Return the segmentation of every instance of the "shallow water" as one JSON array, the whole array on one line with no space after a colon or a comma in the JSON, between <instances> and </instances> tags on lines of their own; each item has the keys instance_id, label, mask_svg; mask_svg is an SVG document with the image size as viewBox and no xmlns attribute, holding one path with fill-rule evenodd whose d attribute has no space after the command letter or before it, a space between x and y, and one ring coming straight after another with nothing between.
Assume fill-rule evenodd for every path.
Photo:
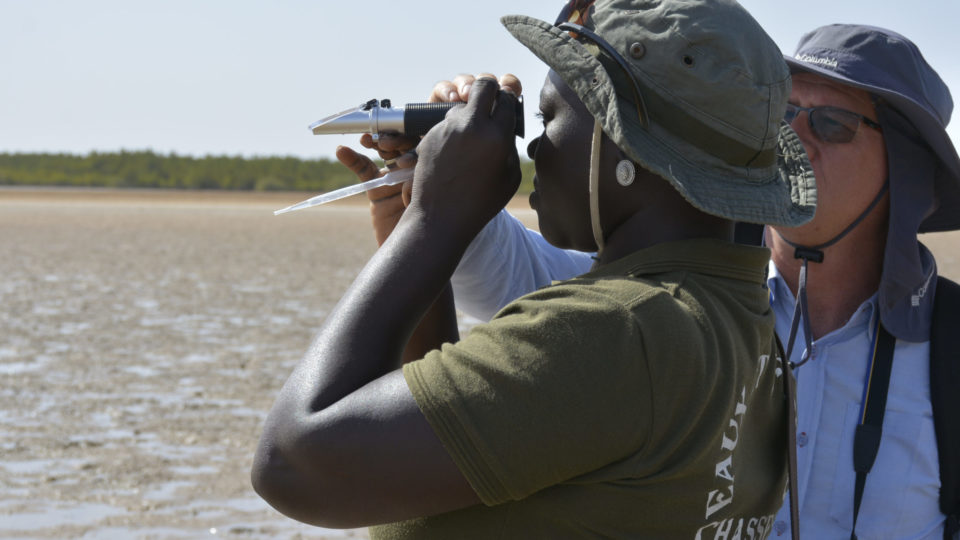
<instances>
[{"instance_id":1,"label":"shallow water","mask_svg":"<svg viewBox=\"0 0 960 540\"><path fill-rule=\"evenodd\" d=\"M275 217L270 212L295 200L303 194L257 196L60 190L0 190L0 415L0 538L366 538L365 531L327 531L299 524L273 511L249 486L249 470L261 423L279 388L329 310L375 248L365 206L352 204Z\"/></svg>"},{"instance_id":2,"label":"shallow water","mask_svg":"<svg viewBox=\"0 0 960 540\"><path fill-rule=\"evenodd\" d=\"M367 538L366 531L327 531L290 521L267 506L249 486L249 469L258 432L275 395L330 309L375 248L365 205L355 202L274 217L271 211L305 198L304 194L248 194L75 190L31 190L0 188L0 538L100 538ZM960 233L925 236L944 274L960 280Z\"/></svg>"}]
</instances>

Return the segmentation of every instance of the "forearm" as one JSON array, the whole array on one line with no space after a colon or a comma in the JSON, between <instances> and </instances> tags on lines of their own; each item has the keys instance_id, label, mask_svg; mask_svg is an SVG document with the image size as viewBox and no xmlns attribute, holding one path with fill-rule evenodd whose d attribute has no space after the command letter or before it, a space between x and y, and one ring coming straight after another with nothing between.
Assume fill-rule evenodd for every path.
<instances>
[{"instance_id":1,"label":"forearm","mask_svg":"<svg viewBox=\"0 0 960 540\"><path fill-rule=\"evenodd\" d=\"M421 412L398 368L412 333L432 304L439 305L443 331L434 333L424 347L456 332L448 295L436 303L468 244L515 190L520 176L512 137L514 97L496 93L496 84L480 80L475 87L476 99L452 113L424 138L413 198L390 237L373 256L326 320L311 348L285 384L265 424L252 473L255 490L279 510L298 519L328 526L356 526L448 511L478 503L478 498ZM482 159L464 151L465 147L478 151ZM473 156L475 160L465 163L461 156ZM496 99L504 103L494 109Z\"/></svg>"},{"instance_id":2,"label":"forearm","mask_svg":"<svg viewBox=\"0 0 960 540\"><path fill-rule=\"evenodd\" d=\"M476 498L422 416L397 368L413 328L444 289L468 240L451 234L452 227L430 227L426 220L411 213L401 221L393 235L372 258L328 318L309 352L289 377L267 419L254 463L252 478L255 489L277 509L298 520L326 526L351 527L400 519L475 504ZM411 498L411 487L433 484L445 486L438 497ZM449 315L453 316L452 303L448 297Z\"/></svg>"},{"instance_id":3,"label":"forearm","mask_svg":"<svg viewBox=\"0 0 960 540\"><path fill-rule=\"evenodd\" d=\"M438 348L444 343L452 343L460 340L452 287L448 282L420 322L408 341L402 357L402 362L405 363L422 358L428 352Z\"/></svg>"},{"instance_id":4,"label":"forearm","mask_svg":"<svg viewBox=\"0 0 960 540\"><path fill-rule=\"evenodd\" d=\"M457 237L449 227L430 227L426 218L408 211L388 240L374 255L328 317L307 355L291 376L288 385L311 388L306 410L313 412L321 410L368 382L400 366L403 353L415 328L446 286L467 242ZM455 317L452 308L438 318Z\"/></svg>"}]
</instances>

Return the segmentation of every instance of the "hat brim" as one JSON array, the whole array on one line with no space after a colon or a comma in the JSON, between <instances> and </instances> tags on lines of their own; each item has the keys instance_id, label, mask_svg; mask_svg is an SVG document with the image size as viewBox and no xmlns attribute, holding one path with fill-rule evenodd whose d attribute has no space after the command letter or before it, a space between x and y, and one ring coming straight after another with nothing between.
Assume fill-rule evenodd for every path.
<instances>
[{"instance_id":1,"label":"hat brim","mask_svg":"<svg viewBox=\"0 0 960 540\"><path fill-rule=\"evenodd\" d=\"M960 229L960 158L942 123L924 107L909 97L898 92L853 80L832 70L799 61L790 56L783 56L792 73L807 72L844 85L864 90L883 99L907 117L943 164L936 177L936 190L938 201L938 208L920 224L920 232L950 231Z\"/></svg>"},{"instance_id":2,"label":"hat brim","mask_svg":"<svg viewBox=\"0 0 960 540\"><path fill-rule=\"evenodd\" d=\"M613 83L600 61L567 32L541 20L512 14L500 20L512 35L552 69L572 88L616 145L642 166L666 179L692 205L704 212L737 221L793 227L809 222L815 216L816 190L813 171L799 138L786 123L781 123L777 150L778 162L763 168L735 167L674 136L652 121L645 128L634 114L623 114L632 107L618 97Z\"/></svg>"}]
</instances>

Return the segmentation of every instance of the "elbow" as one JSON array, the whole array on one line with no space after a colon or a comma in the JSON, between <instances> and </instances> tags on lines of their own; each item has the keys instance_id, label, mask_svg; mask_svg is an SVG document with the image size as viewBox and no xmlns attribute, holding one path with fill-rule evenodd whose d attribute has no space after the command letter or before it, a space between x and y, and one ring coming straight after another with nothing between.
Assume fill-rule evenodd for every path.
<instances>
[{"instance_id":1,"label":"elbow","mask_svg":"<svg viewBox=\"0 0 960 540\"><path fill-rule=\"evenodd\" d=\"M251 470L251 484L255 492L272 507L285 514L283 510L286 505L284 496L285 492L283 479L289 475L288 467L282 465L285 461L276 448L261 441L256 452Z\"/></svg>"},{"instance_id":2,"label":"elbow","mask_svg":"<svg viewBox=\"0 0 960 540\"><path fill-rule=\"evenodd\" d=\"M307 460L296 459L299 453L297 444L287 448L265 434L257 449L251 471L251 484L257 494L276 510L288 517L310 525L334 529L352 528L369 525L357 520L353 514L342 507L343 497L337 485L337 475L325 470L322 464L328 461L315 453ZM307 467L300 464L309 463Z\"/></svg>"},{"instance_id":3,"label":"elbow","mask_svg":"<svg viewBox=\"0 0 960 540\"><path fill-rule=\"evenodd\" d=\"M285 515L300 521L309 522L306 517L296 510L300 506L297 502L299 487L295 469L279 447L269 441L261 440L255 455L251 473L251 484L256 493L273 508Z\"/></svg>"}]
</instances>

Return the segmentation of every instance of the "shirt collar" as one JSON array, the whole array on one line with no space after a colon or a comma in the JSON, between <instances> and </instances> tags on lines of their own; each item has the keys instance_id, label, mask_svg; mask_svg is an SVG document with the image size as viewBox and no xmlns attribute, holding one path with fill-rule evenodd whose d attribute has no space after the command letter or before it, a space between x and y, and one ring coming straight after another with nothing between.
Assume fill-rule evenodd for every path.
<instances>
[{"instance_id":1,"label":"shirt collar","mask_svg":"<svg viewBox=\"0 0 960 540\"><path fill-rule=\"evenodd\" d=\"M708 239L691 239L685 240L659 243L597 268L587 275L593 276L616 275L639 275L659 273L669 271L686 270L702 274L742 280L763 285L766 272L766 266L770 259L770 249L732 243L720 240Z\"/></svg>"},{"instance_id":2,"label":"shirt collar","mask_svg":"<svg viewBox=\"0 0 960 540\"><path fill-rule=\"evenodd\" d=\"M769 263L767 283L770 294L770 301L773 306L778 317L786 316L788 320L784 321L785 328L789 328L791 323L789 319L792 315L796 300L792 292L787 285L781 273L772 260ZM871 340L878 314L878 294L874 293L860 305L843 326L831 332L817 341L831 340L836 336L841 336L852 330L859 331L863 323L867 326ZM810 316L815 319L817 315L814 311ZM778 328L782 322L778 319Z\"/></svg>"}]
</instances>

